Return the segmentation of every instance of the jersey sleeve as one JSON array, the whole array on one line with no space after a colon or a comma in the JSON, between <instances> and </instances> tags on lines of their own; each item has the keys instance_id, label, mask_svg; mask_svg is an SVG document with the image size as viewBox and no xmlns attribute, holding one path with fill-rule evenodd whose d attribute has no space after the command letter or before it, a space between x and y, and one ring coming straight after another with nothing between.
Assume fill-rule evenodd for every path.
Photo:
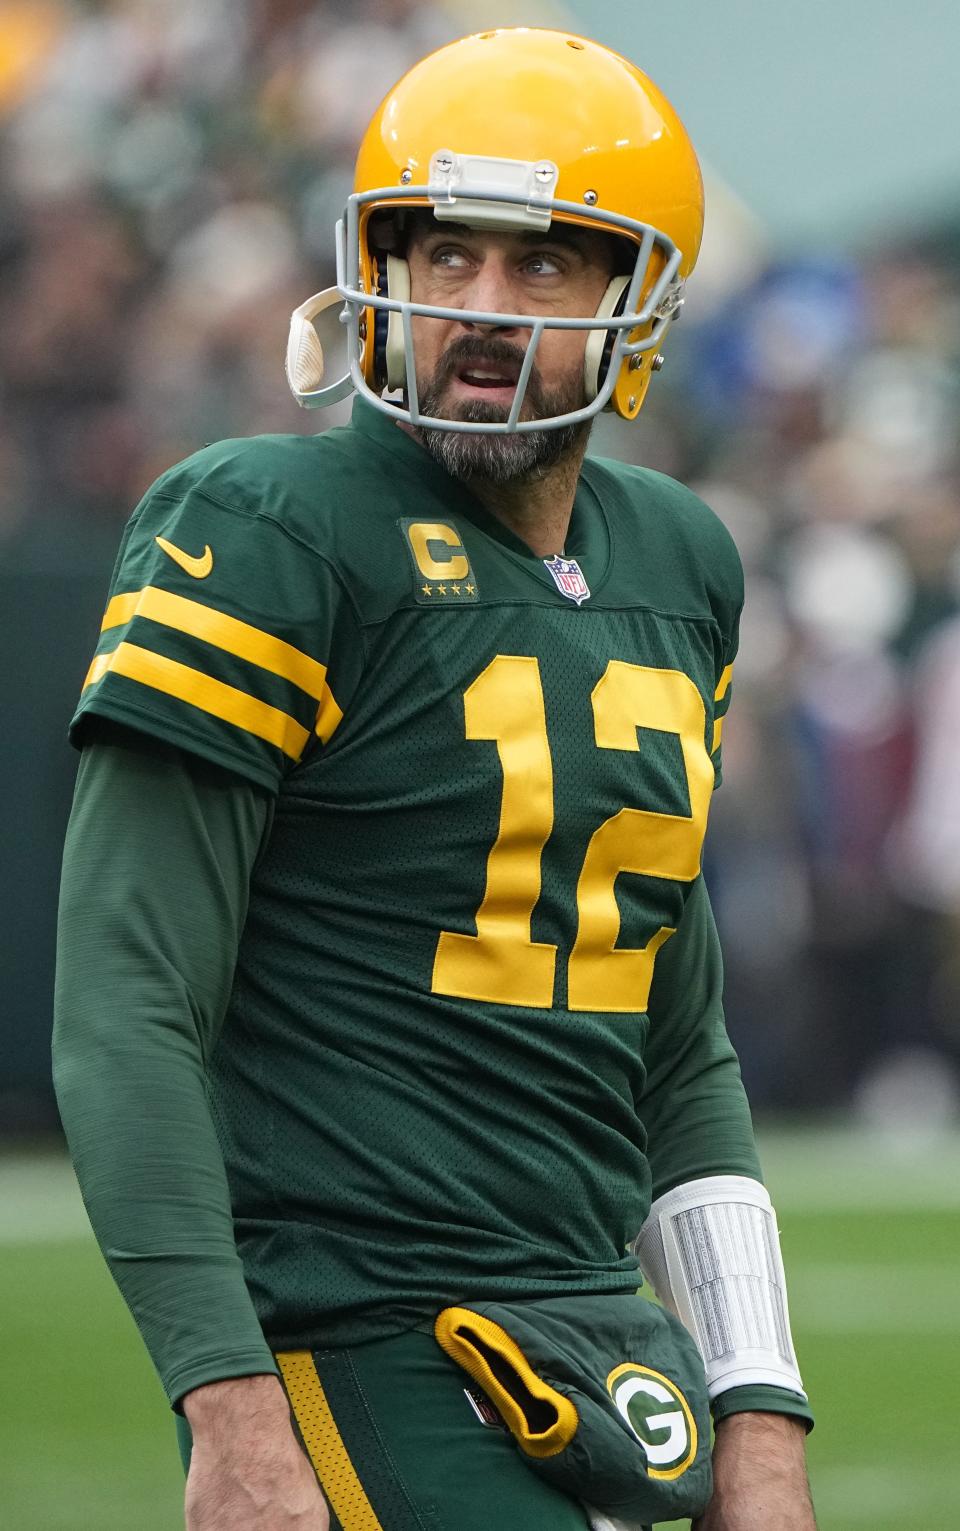
<instances>
[{"instance_id":1,"label":"jersey sleeve","mask_svg":"<svg viewBox=\"0 0 960 1531\"><path fill-rule=\"evenodd\" d=\"M722 1002L723 969L720 947L706 886L701 875L694 884L678 929L658 955L648 1006L649 1035L645 1052L646 1081L639 1111L646 1133L654 1199L686 1181L717 1174L739 1174L762 1180L748 1103L741 1079L738 1059L726 1030Z\"/></svg>"},{"instance_id":2,"label":"jersey sleeve","mask_svg":"<svg viewBox=\"0 0 960 1531\"><path fill-rule=\"evenodd\" d=\"M726 652L724 664L719 676L714 694L713 713L713 729L711 745L711 758L714 769L714 779L715 787L720 786L723 778L722 757L722 740L724 723L730 704L732 694L733 662L736 651L736 639Z\"/></svg>"},{"instance_id":3,"label":"jersey sleeve","mask_svg":"<svg viewBox=\"0 0 960 1531\"><path fill-rule=\"evenodd\" d=\"M735 576L732 593L721 606L722 622L722 636L718 670L713 701L713 725L710 751L714 769L715 788L720 786L723 778L722 757L722 744L724 724L731 702L734 665L739 645L739 627L743 601L743 574L739 558L734 548Z\"/></svg>"},{"instance_id":4,"label":"jersey sleeve","mask_svg":"<svg viewBox=\"0 0 960 1531\"><path fill-rule=\"evenodd\" d=\"M172 1404L194 1388L220 1379L277 1371L260 1326L235 1244L227 1177L206 1093L205 1069L222 1025L247 908L250 871L270 829L270 796L236 776L167 745L146 746L143 737L109 724L93 724L83 753L65 847L60 900L53 1042L53 1076L66 1135L88 1214L105 1258L149 1349Z\"/></svg>"},{"instance_id":5,"label":"jersey sleeve","mask_svg":"<svg viewBox=\"0 0 960 1531\"><path fill-rule=\"evenodd\" d=\"M82 745L86 720L94 715L120 722L234 771L255 784L275 792L285 774L311 750L326 746L336 733L358 675L360 647L352 607L331 564L273 518L221 503L186 464L156 483L135 511L122 543L95 652L71 726L71 742Z\"/></svg>"}]
</instances>

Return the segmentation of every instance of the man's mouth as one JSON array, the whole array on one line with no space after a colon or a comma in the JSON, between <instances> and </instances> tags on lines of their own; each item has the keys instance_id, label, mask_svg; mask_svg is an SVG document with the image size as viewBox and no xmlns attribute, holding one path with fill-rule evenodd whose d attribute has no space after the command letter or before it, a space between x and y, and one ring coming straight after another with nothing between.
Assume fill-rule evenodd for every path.
<instances>
[{"instance_id":1,"label":"man's mouth","mask_svg":"<svg viewBox=\"0 0 960 1531\"><path fill-rule=\"evenodd\" d=\"M466 396L482 394L487 397L514 395L521 368L521 363L465 361L456 370L453 376L456 391Z\"/></svg>"},{"instance_id":2,"label":"man's mouth","mask_svg":"<svg viewBox=\"0 0 960 1531\"><path fill-rule=\"evenodd\" d=\"M513 388L518 380L520 368L511 367L504 364L488 364L466 363L457 369L456 378L471 387L484 388Z\"/></svg>"}]
</instances>

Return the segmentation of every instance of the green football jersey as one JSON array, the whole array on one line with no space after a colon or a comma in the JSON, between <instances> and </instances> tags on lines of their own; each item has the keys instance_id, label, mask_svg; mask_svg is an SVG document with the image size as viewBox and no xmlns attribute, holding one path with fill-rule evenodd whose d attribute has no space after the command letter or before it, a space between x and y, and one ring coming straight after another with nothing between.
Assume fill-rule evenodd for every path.
<instances>
[{"instance_id":1,"label":"green football jersey","mask_svg":"<svg viewBox=\"0 0 960 1531\"><path fill-rule=\"evenodd\" d=\"M238 1249L263 1328L274 1348L350 1343L399 1331L457 1300L635 1289L638 1265L626 1249L658 1192L702 1173L759 1173L735 1057L723 1029L717 942L699 864L718 763L743 588L739 559L723 525L690 491L652 471L588 459L580 479L567 544L552 561L535 556L392 422L358 401L351 425L316 437L264 437L212 445L163 475L137 509L124 536L98 646L72 727L78 741L91 714L113 719L235 771L273 796L271 833L254 872L232 995L208 1068L209 1094L228 1173Z\"/></svg>"}]
</instances>

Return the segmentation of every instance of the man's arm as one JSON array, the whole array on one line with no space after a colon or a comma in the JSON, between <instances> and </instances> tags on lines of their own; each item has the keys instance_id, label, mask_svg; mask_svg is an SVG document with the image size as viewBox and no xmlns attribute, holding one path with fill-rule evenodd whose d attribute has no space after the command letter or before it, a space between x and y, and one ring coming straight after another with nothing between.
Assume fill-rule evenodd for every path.
<instances>
[{"instance_id":1,"label":"man's arm","mask_svg":"<svg viewBox=\"0 0 960 1531\"><path fill-rule=\"evenodd\" d=\"M707 1512L693 1523L693 1531L803 1531L817 1531L805 1466L805 1426L803 1421L783 1414L744 1412L734 1414L717 1423L713 1454L714 1490Z\"/></svg>"},{"instance_id":2,"label":"man's arm","mask_svg":"<svg viewBox=\"0 0 960 1531\"><path fill-rule=\"evenodd\" d=\"M251 870L270 819L270 797L231 773L103 722L83 753L65 852L61 897L54 1047L55 1081L63 1120L85 1202L102 1251L144 1337L172 1403L182 1402L196 1441L188 1491L188 1525L195 1531L259 1527L262 1503L275 1515L295 1496L288 1524L322 1531L327 1517L314 1476L296 1442L274 1359L260 1329L234 1242L228 1185L205 1093L205 1061L215 1043L230 993Z\"/></svg>"},{"instance_id":3,"label":"man's arm","mask_svg":"<svg viewBox=\"0 0 960 1531\"><path fill-rule=\"evenodd\" d=\"M286 1397L277 1378L269 1376L251 1376L201 1386L186 1396L183 1406L194 1438L185 1501L187 1531L329 1531L329 1516L313 1469L294 1436Z\"/></svg>"},{"instance_id":4,"label":"man's arm","mask_svg":"<svg viewBox=\"0 0 960 1531\"><path fill-rule=\"evenodd\" d=\"M646 1053L647 1083L640 1109L646 1132L656 1200L700 1180L708 1187L715 1177L741 1177L741 1184L762 1181L750 1114L735 1052L727 1035L722 1008L723 960L703 878L693 888L681 926L659 954L650 997L650 1034ZM714 1448L715 1492L707 1513L697 1524L697 1531L756 1531L774 1524L783 1531L812 1531L815 1526L804 1464L804 1436L813 1419L803 1393L788 1386L755 1385L726 1387L711 1398L717 1434ZM655 1216L649 1219L637 1244L643 1267L662 1297L677 1311L677 1295L661 1289L671 1285ZM763 1240L763 1208L737 1209L756 1242ZM719 1369L735 1372L736 1357L724 1356ZM726 1259L719 1245L711 1252L721 1269ZM711 1238L705 1215L702 1236ZM759 1359L752 1350L751 1367Z\"/></svg>"},{"instance_id":5,"label":"man's arm","mask_svg":"<svg viewBox=\"0 0 960 1531\"><path fill-rule=\"evenodd\" d=\"M214 1046L231 988L239 935L246 912L247 880L268 816L267 795L172 748L101 723L97 740L84 748L65 849L60 906L54 1037L54 1077L63 1121L85 1203L102 1250L143 1336L172 1403L202 1383L241 1373L277 1372L246 1289L235 1245L225 1170L205 1094L204 1062Z\"/></svg>"},{"instance_id":6,"label":"man's arm","mask_svg":"<svg viewBox=\"0 0 960 1531\"><path fill-rule=\"evenodd\" d=\"M647 1078L639 1110L648 1138L647 1153L653 1177L652 1194L654 1201L677 1185L715 1174L734 1174L762 1180L750 1113L736 1055L727 1033L722 1002L723 968L720 947L706 886L701 875L692 887L679 928L658 953L649 1000L649 1036L644 1056Z\"/></svg>"}]
</instances>

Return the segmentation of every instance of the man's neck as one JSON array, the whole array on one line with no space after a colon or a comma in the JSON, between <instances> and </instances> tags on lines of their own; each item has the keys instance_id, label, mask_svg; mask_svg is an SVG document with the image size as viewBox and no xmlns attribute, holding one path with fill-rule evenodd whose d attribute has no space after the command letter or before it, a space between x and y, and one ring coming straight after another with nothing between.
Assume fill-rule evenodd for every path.
<instances>
[{"instance_id":1,"label":"man's neck","mask_svg":"<svg viewBox=\"0 0 960 1531\"><path fill-rule=\"evenodd\" d=\"M585 440L576 450L541 476L503 484L474 478L469 481L468 487L485 509L525 543L537 557L548 557L564 551L578 480L586 446Z\"/></svg>"}]
</instances>

